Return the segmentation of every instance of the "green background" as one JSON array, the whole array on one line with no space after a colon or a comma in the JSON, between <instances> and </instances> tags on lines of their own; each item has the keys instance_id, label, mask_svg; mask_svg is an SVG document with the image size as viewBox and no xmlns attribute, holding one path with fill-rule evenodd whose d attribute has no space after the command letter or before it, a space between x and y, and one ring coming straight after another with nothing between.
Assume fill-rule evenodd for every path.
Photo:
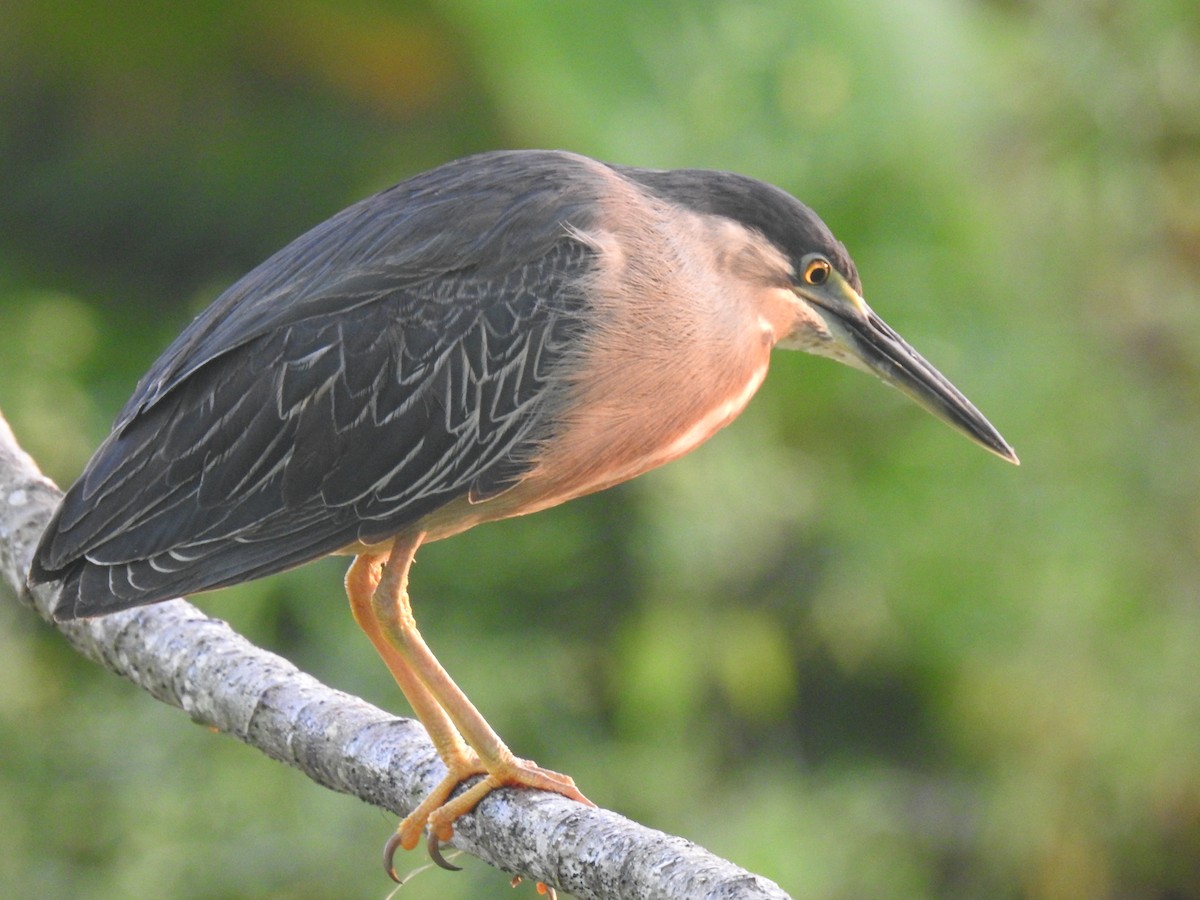
<instances>
[{"instance_id":1,"label":"green background","mask_svg":"<svg viewBox=\"0 0 1200 900\"><path fill-rule=\"evenodd\" d=\"M1200 6L1190 0L900 0L714 2L136 3L5 0L0 6L0 405L24 445L60 484L75 478L143 370L192 316L238 276L304 230L368 193L453 157L494 147L559 146L620 163L728 168L778 183L816 208L855 255L870 303L975 401L1021 453L1022 468L1004 465L865 376L823 360L779 352L767 382L740 421L686 459L605 494L425 548L414 574L414 609L432 646L515 751L572 774L594 800L649 825L686 836L805 897L1200 897ZM322 789L231 739L212 734L78 657L23 607L0 603L0 895L66 897L383 897L390 888L377 863L392 817ZM202 598L201 606L333 685L400 712L405 705L346 610L337 560ZM469 858L466 873L422 872L399 897L512 897L504 876Z\"/></svg>"}]
</instances>

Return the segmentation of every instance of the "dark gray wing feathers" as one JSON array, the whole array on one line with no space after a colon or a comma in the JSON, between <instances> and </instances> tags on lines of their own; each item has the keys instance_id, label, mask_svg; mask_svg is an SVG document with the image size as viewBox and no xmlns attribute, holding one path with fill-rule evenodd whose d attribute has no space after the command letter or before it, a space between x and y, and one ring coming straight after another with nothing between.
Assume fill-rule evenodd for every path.
<instances>
[{"instance_id":1,"label":"dark gray wing feathers","mask_svg":"<svg viewBox=\"0 0 1200 900\"><path fill-rule=\"evenodd\" d=\"M488 498L517 482L554 426L556 372L578 345L587 312L577 281L594 266L593 250L571 236L593 206L588 169L572 157L548 154L533 160L498 154L437 169L350 208L294 242L226 292L177 339L147 374L84 473L65 498L38 549L32 579L64 579L60 616L95 614L236 582L281 570L360 541L382 540L457 497Z\"/></svg>"}]
</instances>

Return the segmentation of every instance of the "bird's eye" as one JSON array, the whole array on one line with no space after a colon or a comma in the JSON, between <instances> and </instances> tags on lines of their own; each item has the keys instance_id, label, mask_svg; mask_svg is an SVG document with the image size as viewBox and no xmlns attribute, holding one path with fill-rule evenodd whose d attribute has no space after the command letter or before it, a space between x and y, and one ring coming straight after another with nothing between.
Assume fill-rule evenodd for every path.
<instances>
[{"instance_id":1,"label":"bird's eye","mask_svg":"<svg viewBox=\"0 0 1200 900\"><path fill-rule=\"evenodd\" d=\"M806 266L803 276L805 282L811 285L822 285L828 278L832 268L830 263L826 260L822 259L815 259Z\"/></svg>"}]
</instances>

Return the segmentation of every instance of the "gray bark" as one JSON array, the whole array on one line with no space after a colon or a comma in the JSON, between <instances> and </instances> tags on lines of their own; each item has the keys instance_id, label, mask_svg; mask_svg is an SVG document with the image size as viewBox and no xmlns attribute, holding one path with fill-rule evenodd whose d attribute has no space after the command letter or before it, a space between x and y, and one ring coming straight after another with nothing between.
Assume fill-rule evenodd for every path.
<instances>
[{"instance_id":1,"label":"gray bark","mask_svg":"<svg viewBox=\"0 0 1200 900\"><path fill-rule=\"evenodd\" d=\"M226 625L180 599L94 619L54 625L76 650L202 724L220 730L301 771L316 782L403 816L433 788L445 772L420 723L386 713L353 696L331 689L278 656L254 646ZM638 825L608 810L587 808L554 794L507 789L494 792L473 813L458 820L452 845L504 871L547 884L582 898L787 898L777 885L715 856L692 842ZM24 578L38 539L61 494L20 447L0 413L0 591L33 607L48 622L57 591L52 584L29 591Z\"/></svg>"}]
</instances>

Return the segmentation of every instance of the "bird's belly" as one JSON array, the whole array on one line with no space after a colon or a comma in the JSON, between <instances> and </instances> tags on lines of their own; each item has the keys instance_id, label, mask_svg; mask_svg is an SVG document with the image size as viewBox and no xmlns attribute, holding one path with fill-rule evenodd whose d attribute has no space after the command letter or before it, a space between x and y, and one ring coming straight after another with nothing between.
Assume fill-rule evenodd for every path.
<instances>
[{"instance_id":1,"label":"bird's belly","mask_svg":"<svg viewBox=\"0 0 1200 900\"><path fill-rule=\"evenodd\" d=\"M626 452L620 453L599 471L583 493L596 491L630 479L679 458L697 447L735 419L745 407L764 379L767 368L765 364L751 374L737 392L716 403L689 424L673 433L661 428L661 414L655 409L646 410L643 418L631 430L630 436L625 440Z\"/></svg>"},{"instance_id":2,"label":"bird's belly","mask_svg":"<svg viewBox=\"0 0 1200 900\"><path fill-rule=\"evenodd\" d=\"M683 419L673 419L654 403L633 412L615 410L607 417L599 410L589 419L572 422L542 455L522 482L490 503L498 503L497 518L533 512L622 483L690 452L736 418L762 383L767 369L765 360L737 385Z\"/></svg>"},{"instance_id":3,"label":"bird's belly","mask_svg":"<svg viewBox=\"0 0 1200 900\"><path fill-rule=\"evenodd\" d=\"M474 502L462 496L431 513L405 531L424 531L426 542L444 539L483 523L532 513L619 484L686 454L732 421L743 410L764 379L767 367L765 361L739 385L682 422L671 425L660 409L646 407L635 415L621 414L602 421L574 422L538 457L529 473L513 488L481 502ZM343 549L341 553L385 553L391 540L369 547L359 543Z\"/></svg>"}]
</instances>

